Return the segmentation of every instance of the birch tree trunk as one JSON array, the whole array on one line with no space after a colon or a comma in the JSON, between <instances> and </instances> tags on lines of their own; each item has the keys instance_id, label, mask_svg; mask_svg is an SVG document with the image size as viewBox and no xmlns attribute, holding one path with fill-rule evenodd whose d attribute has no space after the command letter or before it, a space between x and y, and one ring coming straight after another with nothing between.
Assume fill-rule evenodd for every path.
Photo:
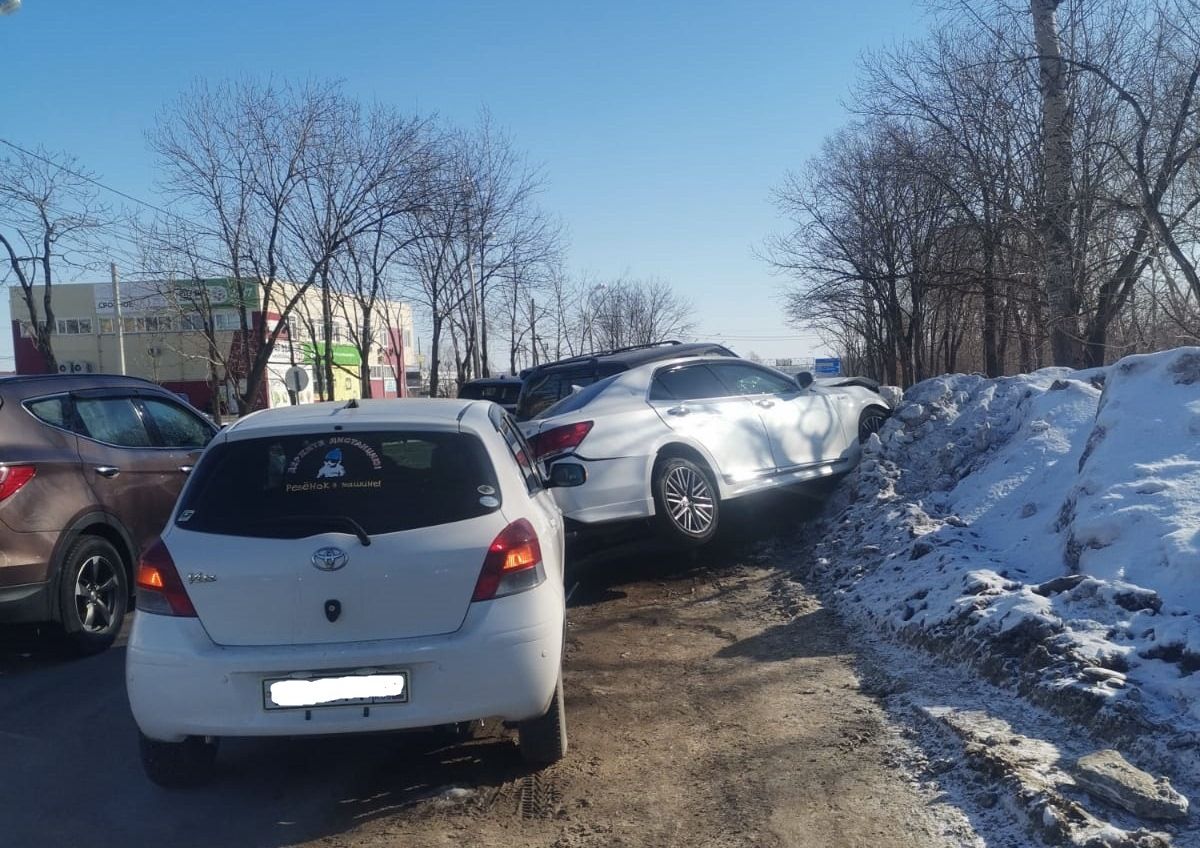
<instances>
[{"instance_id":1,"label":"birch tree trunk","mask_svg":"<svg viewBox=\"0 0 1200 848\"><path fill-rule=\"evenodd\" d=\"M1029 0L1038 55L1042 108L1044 167L1044 209L1040 228L1044 253L1046 294L1049 311L1052 359L1054 365L1076 367L1082 364L1074 283L1071 220L1072 213L1073 121L1069 96L1069 80L1056 13L1063 0Z\"/></svg>"}]
</instances>

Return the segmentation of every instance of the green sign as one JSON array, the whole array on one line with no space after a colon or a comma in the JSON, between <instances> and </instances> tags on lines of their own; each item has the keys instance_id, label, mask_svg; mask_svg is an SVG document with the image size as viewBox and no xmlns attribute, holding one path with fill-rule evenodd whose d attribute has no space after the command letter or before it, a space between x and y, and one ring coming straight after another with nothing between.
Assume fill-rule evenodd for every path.
<instances>
[{"instance_id":1,"label":"green sign","mask_svg":"<svg viewBox=\"0 0 1200 848\"><path fill-rule=\"evenodd\" d=\"M334 343L331 347L325 343L318 344L303 342L299 346L305 363L317 365L319 356L322 363L327 356L332 355L332 363L339 366L356 367L361 365L361 355L354 345Z\"/></svg>"}]
</instances>

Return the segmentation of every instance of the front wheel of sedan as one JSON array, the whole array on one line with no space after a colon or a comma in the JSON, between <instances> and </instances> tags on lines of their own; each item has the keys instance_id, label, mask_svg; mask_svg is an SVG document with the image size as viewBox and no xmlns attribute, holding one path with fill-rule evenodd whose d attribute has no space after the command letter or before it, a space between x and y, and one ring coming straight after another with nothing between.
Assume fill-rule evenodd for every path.
<instances>
[{"instance_id":1,"label":"front wheel of sedan","mask_svg":"<svg viewBox=\"0 0 1200 848\"><path fill-rule=\"evenodd\" d=\"M888 418L888 413L880 407L869 407L861 413L859 424L859 442L864 443L869 440L871 435L878 432Z\"/></svg>"},{"instance_id":2,"label":"front wheel of sedan","mask_svg":"<svg viewBox=\"0 0 1200 848\"><path fill-rule=\"evenodd\" d=\"M98 653L110 647L120 631L129 602L128 578L122 558L112 544L99 536L81 536L68 550L63 561L60 583L60 621L70 652L82 656Z\"/></svg>"},{"instance_id":3,"label":"front wheel of sedan","mask_svg":"<svg viewBox=\"0 0 1200 848\"><path fill-rule=\"evenodd\" d=\"M654 499L660 525L668 537L688 545L701 545L711 540L718 528L720 505L716 488L708 472L693 461L679 457L672 457L662 461L656 466L652 482Z\"/></svg>"},{"instance_id":4,"label":"front wheel of sedan","mask_svg":"<svg viewBox=\"0 0 1200 848\"><path fill-rule=\"evenodd\" d=\"M154 740L139 732L139 743L141 759L144 771L151 781L165 788L184 788L202 785L210 780L214 774L218 745L217 741L198 737L189 737L177 743Z\"/></svg>"}]
</instances>

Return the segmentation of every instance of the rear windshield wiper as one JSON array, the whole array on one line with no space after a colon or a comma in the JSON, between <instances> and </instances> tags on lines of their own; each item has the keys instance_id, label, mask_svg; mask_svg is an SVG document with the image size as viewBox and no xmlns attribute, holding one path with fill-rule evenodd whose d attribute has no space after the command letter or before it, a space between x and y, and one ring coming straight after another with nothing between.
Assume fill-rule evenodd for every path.
<instances>
[{"instance_id":1,"label":"rear windshield wiper","mask_svg":"<svg viewBox=\"0 0 1200 848\"><path fill-rule=\"evenodd\" d=\"M371 545L371 538L361 524L349 516L330 514L322 515L298 515L280 516L262 519L251 522L247 525L251 527L277 525L310 525L314 524L339 525L352 531L364 547Z\"/></svg>"}]
</instances>

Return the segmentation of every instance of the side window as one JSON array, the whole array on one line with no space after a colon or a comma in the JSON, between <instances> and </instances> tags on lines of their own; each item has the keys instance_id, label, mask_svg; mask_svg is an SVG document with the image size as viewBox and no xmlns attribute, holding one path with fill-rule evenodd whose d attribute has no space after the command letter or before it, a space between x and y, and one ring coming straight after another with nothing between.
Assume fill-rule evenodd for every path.
<instances>
[{"instance_id":1,"label":"side window","mask_svg":"<svg viewBox=\"0 0 1200 848\"><path fill-rule=\"evenodd\" d=\"M212 429L196 415L173 403L156 399L146 398L141 401L141 405L157 430L163 447L203 448L212 437Z\"/></svg>"},{"instance_id":2,"label":"side window","mask_svg":"<svg viewBox=\"0 0 1200 848\"><path fill-rule=\"evenodd\" d=\"M544 489L539 470L532 460L533 453L528 444L517 428L509 420L504 420L498 427L515 461L521 470L528 490L531 496Z\"/></svg>"},{"instance_id":3,"label":"side window","mask_svg":"<svg viewBox=\"0 0 1200 848\"><path fill-rule=\"evenodd\" d=\"M732 394L744 395L779 394L795 393L799 390L797 385L782 376L746 363L721 363L713 365L713 369Z\"/></svg>"},{"instance_id":4,"label":"side window","mask_svg":"<svg viewBox=\"0 0 1200 848\"><path fill-rule=\"evenodd\" d=\"M78 398L75 403L77 414L83 426L83 434L99 441L123 447L150 447L152 443L141 415L130 398Z\"/></svg>"},{"instance_id":5,"label":"side window","mask_svg":"<svg viewBox=\"0 0 1200 848\"><path fill-rule=\"evenodd\" d=\"M53 426L65 429L71 429L70 402L68 396L60 396L30 402L26 404L26 408L38 419Z\"/></svg>"},{"instance_id":6,"label":"side window","mask_svg":"<svg viewBox=\"0 0 1200 848\"><path fill-rule=\"evenodd\" d=\"M706 365L687 365L676 367L658 373L652 385L650 396L651 400L685 400L723 397L732 394Z\"/></svg>"}]
</instances>

